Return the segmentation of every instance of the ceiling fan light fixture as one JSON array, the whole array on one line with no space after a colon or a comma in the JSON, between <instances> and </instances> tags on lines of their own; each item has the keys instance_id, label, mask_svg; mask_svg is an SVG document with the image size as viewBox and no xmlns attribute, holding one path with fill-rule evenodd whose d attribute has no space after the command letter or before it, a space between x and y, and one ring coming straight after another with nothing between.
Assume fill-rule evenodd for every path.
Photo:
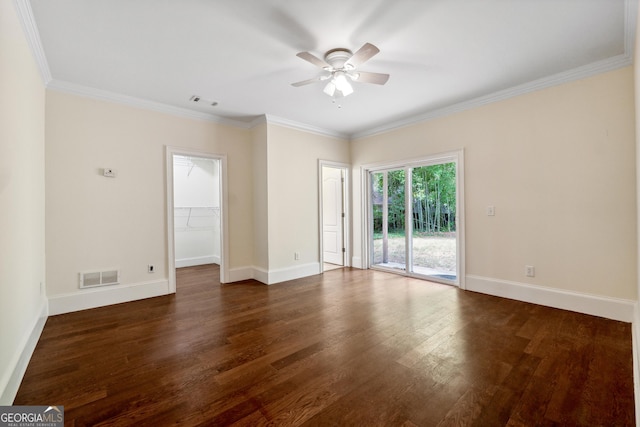
<instances>
[{"instance_id":1,"label":"ceiling fan light fixture","mask_svg":"<svg viewBox=\"0 0 640 427\"><path fill-rule=\"evenodd\" d=\"M347 96L353 93L354 91L352 86L345 79L344 82L340 82L340 83L341 84L337 85L337 89L342 93L342 96Z\"/></svg>"},{"instance_id":2,"label":"ceiling fan light fixture","mask_svg":"<svg viewBox=\"0 0 640 427\"><path fill-rule=\"evenodd\" d=\"M334 77L333 79L335 83L338 90L342 91L348 87L350 86L346 78L346 74L342 71L338 71L334 73Z\"/></svg>"},{"instance_id":3,"label":"ceiling fan light fixture","mask_svg":"<svg viewBox=\"0 0 640 427\"><path fill-rule=\"evenodd\" d=\"M326 52L324 56L324 60L317 57L309 52L299 52L296 56L328 72L326 75L298 82L292 83L292 86L297 87L313 83L319 81L329 80L322 91L333 99L347 96L355 92L350 82L354 81L384 85L390 76L386 74L367 72L355 72L356 68L378 53L379 49L375 46L369 43L365 43L356 53L352 53L349 49L343 48L332 49Z\"/></svg>"},{"instance_id":4,"label":"ceiling fan light fixture","mask_svg":"<svg viewBox=\"0 0 640 427\"><path fill-rule=\"evenodd\" d=\"M346 73L339 71L334 73L331 79L324 88L323 92L329 96L334 97L346 97L354 92L352 85L348 81L346 77Z\"/></svg>"},{"instance_id":5,"label":"ceiling fan light fixture","mask_svg":"<svg viewBox=\"0 0 640 427\"><path fill-rule=\"evenodd\" d=\"M328 82L323 91L323 92L329 96L333 97L335 93L336 89L336 83L335 85L333 78L332 80Z\"/></svg>"},{"instance_id":6,"label":"ceiling fan light fixture","mask_svg":"<svg viewBox=\"0 0 640 427\"><path fill-rule=\"evenodd\" d=\"M343 96L345 97L353 93L354 91L350 84L348 86L343 89L342 92Z\"/></svg>"},{"instance_id":7,"label":"ceiling fan light fixture","mask_svg":"<svg viewBox=\"0 0 640 427\"><path fill-rule=\"evenodd\" d=\"M343 96L341 97L347 96L353 93L353 89L351 85L348 81L346 77L346 73L341 71L337 71L332 74L331 79L327 84L324 89L324 93L332 97L339 96L337 97Z\"/></svg>"}]
</instances>

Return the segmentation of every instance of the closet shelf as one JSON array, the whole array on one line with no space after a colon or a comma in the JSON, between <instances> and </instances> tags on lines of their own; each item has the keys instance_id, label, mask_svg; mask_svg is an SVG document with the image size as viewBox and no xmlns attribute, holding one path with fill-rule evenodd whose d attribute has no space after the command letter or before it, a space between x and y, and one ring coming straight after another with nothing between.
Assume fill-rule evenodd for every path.
<instances>
[{"instance_id":1,"label":"closet shelf","mask_svg":"<svg viewBox=\"0 0 640 427\"><path fill-rule=\"evenodd\" d=\"M212 227L216 221L219 221L220 217L220 207L202 206L181 206L174 208L174 220L176 228L188 228L192 227L203 228ZM198 223L192 225L192 221ZM186 217L186 223L183 222Z\"/></svg>"}]
</instances>

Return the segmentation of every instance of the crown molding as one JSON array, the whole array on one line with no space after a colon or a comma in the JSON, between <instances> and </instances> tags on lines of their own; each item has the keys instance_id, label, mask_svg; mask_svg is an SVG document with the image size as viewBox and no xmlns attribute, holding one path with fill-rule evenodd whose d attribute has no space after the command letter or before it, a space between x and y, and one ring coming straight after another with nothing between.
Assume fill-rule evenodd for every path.
<instances>
[{"instance_id":1,"label":"crown molding","mask_svg":"<svg viewBox=\"0 0 640 427\"><path fill-rule=\"evenodd\" d=\"M265 115L265 121L269 124L274 124L289 128L319 135L348 140L351 135L332 130L314 126L298 122L280 117L271 115Z\"/></svg>"},{"instance_id":2,"label":"crown molding","mask_svg":"<svg viewBox=\"0 0 640 427\"><path fill-rule=\"evenodd\" d=\"M489 104L562 84L567 83L617 69L632 65L633 61L630 55L624 54L580 67L496 92L441 108L432 110L396 121L390 122L374 128L352 134L352 140L373 136L442 117L479 107Z\"/></svg>"},{"instance_id":3,"label":"crown molding","mask_svg":"<svg viewBox=\"0 0 640 427\"><path fill-rule=\"evenodd\" d=\"M638 0L625 0L624 53L619 55L526 83L469 100L441 108L431 110L399 120L387 123L374 128L357 132L351 134L351 140L359 139L389 132L401 128L453 114L528 93L600 74L633 65L633 58L637 19Z\"/></svg>"},{"instance_id":4,"label":"crown molding","mask_svg":"<svg viewBox=\"0 0 640 427\"><path fill-rule=\"evenodd\" d=\"M129 106L158 112L180 117L204 121L246 129L250 129L250 122L245 122L226 118L207 113L199 112L188 109L120 94L115 93L108 91L84 86L58 80L52 80L47 86L48 89L99 100L128 105Z\"/></svg>"},{"instance_id":5,"label":"crown molding","mask_svg":"<svg viewBox=\"0 0 640 427\"><path fill-rule=\"evenodd\" d=\"M38 29L35 21L30 3L28 0L13 0L14 5L21 25L25 34L29 46L42 78L45 86L49 84L52 80L52 76L49 67L42 45Z\"/></svg>"},{"instance_id":6,"label":"crown molding","mask_svg":"<svg viewBox=\"0 0 640 427\"><path fill-rule=\"evenodd\" d=\"M51 80L47 85L48 89L109 102L113 102L181 117L205 121L237 127L244 129L251 129L263 123L273 124L320 135L344 139L348 139L349 135L271 115L261 115L248 122L221 117L209 113L205 113L129 96L58 80Z\"/></svg>"},{"instance_id":7,"label":"crown molding","mask_svg":"<svg viewBox=\"0 0 640 427\"><path fill-rule=\"evenodd\" d=\"M13 0L18 17L46 88L100 100L113 102L181 117L217 123L247 129L251 127L251 123L220 117L212 114L204 113L147 100L124 95L53 79L41 41L40 36L29 0Z\"/></svg>"},{"instance_id":8,"label":"crown molding","mask_svg":"<svg viewBox=\"0 0 640 427\"><path fill-rule=\"evenodd\" d=\"M262 115L249 122L231 119L178 107L57 80L53 80L35 21L29 0L13 0L20 22L46 88L91 98L119 103L181 117L205 121L247 129L251 129L262 123L269 123L324 136L352 140L372 136L478 107L535 91L577 80L632 65L637 21L638 0L625 0L624 53L620 55L510 88L441 108L431 110L372 128L349 134L318 127L271 115Z\"/></svg>"},{"instance_id":9,"label":"crown molding","mask_svg":"<svg viewBox=\"0 0 640 427\"><path fill-rule=\"evenodd\" d=\"M267 119L265 114L263 114L258 116L249 123L250 130L251 129L253 129L258 126L267 123Z\"/></svg>"}]
</instances>

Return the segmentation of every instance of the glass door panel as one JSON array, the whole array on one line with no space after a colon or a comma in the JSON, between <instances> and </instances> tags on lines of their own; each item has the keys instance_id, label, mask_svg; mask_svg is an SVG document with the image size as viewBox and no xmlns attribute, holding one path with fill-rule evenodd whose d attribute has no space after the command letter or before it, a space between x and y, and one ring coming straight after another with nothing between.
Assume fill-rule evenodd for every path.
<instances>
[{"instance_id":1,"label":"glass door panel","mask_svg":"<svg viewBox=\"0 0 640 427\"><path fill-rule=\"evenodd\" d=\"M412 259L412 272L419 275L447 281L457 281L457 238L456 215L456 164L452 162L413 168L411 173L412 211L412 231L410 240Z\"/></svg>"},{"instance_id":2,"label":"glass door panel","mask_svg":"<svg viewBox=\"0 0 640 427\"><path fill-rule=\"evenodd\" d=\"M386 171L371 173L371 189L373 233L372 244L372 264L379 267L406 271L405 201L405 169Z\"/></svg>"}]
</instances>

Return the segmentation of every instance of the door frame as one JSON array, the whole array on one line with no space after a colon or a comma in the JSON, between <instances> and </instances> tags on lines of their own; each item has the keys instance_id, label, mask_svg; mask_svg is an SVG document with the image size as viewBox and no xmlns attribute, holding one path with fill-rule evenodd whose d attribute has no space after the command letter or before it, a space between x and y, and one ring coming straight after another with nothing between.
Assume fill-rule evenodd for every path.
<instances>
[{"instance_id":1,"label":"door frame","mask_svg":"<svg viewBox=\"0 0 640 427\"><path fill-rule=\"evenodd\" d=\"M220 217L220 283L229 283L229 275L228 262L229 256L228 227L228 213L227 209L228 203L227 178L227 159L226 155L217 154L209 152L180 147L170 146L165 146L166 188L167 232L166 246L169 284L169 293L176 293L175 241L174 218L174 182L173 159L175 155L195 157L219 160L220 164L219 171Z\"/></svg>"},{"instance_id":2,"label":"door frame","mask_svg":"<svg viewBox=\"0 0 640 427\"><path fill-rule=\"evenodd\" d=\"M343 170L343 180L342 184L344 217L343 220L343 238L345 250L343 267L351 267L351 232L350 225L351 221L350 206L350 194L349 190L350 186L349 171L351 166L346 163L337 162L319 159L318 164L318 204L319 208L318 213L319 222L318 224L320 273L324 273L323 225L323 167L325 166Z\"/></svg>"},{"instance_id":3,"label":"door frame","mask_svg":"<svg viewBox=\"0 0 640 427\"><path fill-rule=\"evenodd\" d=\"M440 153L413 159L361 165L361 208L362 239L361 243L363 257L362 264L364 269L372 268L371 256L372 252L371 246L373 230L373 215L371 201L371 188L370 173L393 169L408 169L418 167L452 162L456 162L456 214L457 236L456 246L457 266L457 286L462 289L466 289L465 278L465 218L464 195L464 149ZM420 278L425 278L431 281L437 281L436 279L430 278L407 271L387 270L396 274ZM407 262L411 264L411 249L407 242L406 247ZM406 196L405 205L405 212L409 212L411 198ZM404 233L409 233L413 230L407 229ZM410 184L411 180L409 178L406 182ZM409 195L410 191L404 191ZM447 281L443 283L452 284Z\"/></svg>"}]
</instances>

